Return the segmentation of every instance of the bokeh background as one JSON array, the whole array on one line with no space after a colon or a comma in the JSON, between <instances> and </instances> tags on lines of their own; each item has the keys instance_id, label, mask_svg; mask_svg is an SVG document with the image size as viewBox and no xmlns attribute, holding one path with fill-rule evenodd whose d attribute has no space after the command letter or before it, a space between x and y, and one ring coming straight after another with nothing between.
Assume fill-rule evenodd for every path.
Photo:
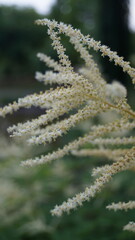
<instances>
[{"instance_id":1,"label":"bokeh background","mask_svg":"<svg viewBox=\"0 0 135 240\"><path fill-rule=\"evenodd\" d=\"M4 119L0 119L0 240L63 240L67 240L71 239L76 240L88 240L92 239L103 240L112 240L116 239L123 240L130 240L135 239L135 235L133 233L122 231L122 227L130 221L134 219L135 212L113 212L109 211L104 207L111 202L124 201L135 198L135 181L134 172L127 173L122 173L115 177L111 183L94 199L70 215L65 215L61 218L51 217L50 210L56 203L60 203L67 198L84 189L91 181L90 173L92 167L106 162L106 159L86 158L80 158L68 156L49 165L30 169L24 169L19 166L20 161L36 155L54 150L75 138L84 134L89 127L89 122L78 126L71 131L67 136L50 145L31 148L22 140L14 140L9 138L6 130L8 126L20 122L25 121L41 114L43 110L33 107L30 109L22 109L17 112L13 116L9 115ZM47 67L37 59L36 55L39 51L45 53L55 59L57 59L56 51L52 50L51 43L46 31L45 27L36 26L33 22L37 19L46 17L74 25L73 27L81 29L82 33L89 34L97 40L101 40L102 43L109 46L112 50L117 51L120 56L124 56L125 60L130 61L132 66L135 67L135 29L131 20L131 12L135 7L135 1L123 0L58 0L50 1L50 7L45 6L44 1L38 1L40 5L40 9L34 7L34 0L32 6L23 5L24 1L18 1L16 5L11 5L12 1L0 1L0 107L4 105L28 94L47 89L49 86L46 87L34 79L35 71L46 71ZM128 101L134 107L134 103L135 99L131 82L128 76L122 72L120 68L115 66L106 59L102 59L99 54L91 52L98 63L102 73L109 83L115 80L119 81L127 87L128 91ZM68 39L63 37L63 41L73 65L76 69L83 64L78 54L74 51L72 46L68 43Z\"/></svg>"}]
</instances>

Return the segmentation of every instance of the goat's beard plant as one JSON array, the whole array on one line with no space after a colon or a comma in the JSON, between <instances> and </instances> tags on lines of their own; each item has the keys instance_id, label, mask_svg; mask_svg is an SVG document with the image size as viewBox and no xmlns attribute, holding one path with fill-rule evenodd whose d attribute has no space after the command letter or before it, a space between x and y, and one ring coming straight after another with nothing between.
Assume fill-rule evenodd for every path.
<instances>
[{"instance_id":1,"label":"goat's beard plant","mask_svg":"<svg viewBox=\"0 0 135 240\"><path fill-rule=\"evenodd\" d=\"M89 53L89 49L93 49L100 52L103 57L108 56L110 61L114 61L115 65L122 67L123 71L128 73L135 85L135 70L130 66L129 62L124 61L123 58L118 56L117 53L112 51L107 47L87 36L82 35L81 30L74 29L69 25L59 23L45 19L35 21L39 25L46 25L48 28L48 33L52 41L53 48L57 51L59 62L55 61L46 55L39 53L38 55L39 59L47 64L47 66L54 69L54 71L48 71L44 74L37 72L36 79L50 85L55 84L55 89L51 88L50 90L27 96L18 100L0 110L0 115L4 117L7 113L12 113L22 107L30 108L32 105L47 109L46 113L33 120L18 124L8 128L8 132L13 136L20 136L27 135L29 144L45 144L56 140L60 136L67 133L69 129L73 127L80 122L87 119L92 118L102 113L110 112L117 113L117 120L101 125L93 125L88 133L84 136L79 138L60 149L44 156L38 157L34 159L30 159L22 162L22 166L35 166L41 164L45 164L54 160L62 157L67 154L74 154L80 156L86 156L98 155L107 156L113 160L112 164L96 168L92 171L92 175L96 177L94 183L82 192L64 202L59 206L57 206L51 211L52 215L60 216L65 212L70 212L70 210L75 209L83 204L83 202L88 201L101 191L105 184L109 182L115 174L125 170L135 168L135 149L134 145L135 141L135 136L121 137L110 134L118 131L119 133L124 130L131 131L135 126L135 113L131 108L127 102L127 92L124 86L117 82L113 82L112 84L108 84L102 77L98 67ZM65 49L61 43L60 34L68 36L70 41L74 46L75 50L80 53L80 57L85 61L85 67L79 69L78 73L74 71L70 61L68 57L65 53ZM130 201L127 203L119 203L108 206L109 209L131 209L135 208L135 201ZM90 143L94 145L94 150L78 149L86 143ZM135 231L135 222L130 222L124 229ZM58 118L66 113L70 114L63 121ZM76 109L76 114L70 112Z\"/></svg>"}]
</instances>

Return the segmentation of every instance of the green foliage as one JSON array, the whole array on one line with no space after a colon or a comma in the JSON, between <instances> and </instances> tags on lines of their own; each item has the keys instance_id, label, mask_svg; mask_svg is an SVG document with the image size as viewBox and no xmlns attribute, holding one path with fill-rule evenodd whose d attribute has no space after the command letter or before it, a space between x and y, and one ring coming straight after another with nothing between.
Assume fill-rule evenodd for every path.
<instances>
[{"instance_id":1,"label":"green foliage","mask_svg":"<svg viewBox=\"0 0 135 240\"><path fill-rule=\"evenodd\" d=\"M0 9L0 50L1 54L0 59L1 63L0 68L1 81L2 80L2 76L10 81L15 76L21 76L21 78L26 77L26 80L30 76L34 76L34 70L38 63L36 56L37 50L43 50L44 46L45 46L44 41L45 43L44 37L43 30L35 25L34 21L42 16L38 14L32 9L19 9L15 7L9 7L1 6Z\"/></svg>"},{"instance_id":2,"label":"green foliage","mask_svg":"<svg viewBox=\"0 0 135 240\"><path fill-rule=\"evenodd\" d=\"M134 240L134 234L129 232L122 231L122 226L124 225L134 217L134 211L116 213L112 211L108 211L105 207L111 201L119 201L122 199L134 198L134 189L135 181L133 172L128 172L115 177L112 183L95 199L91 203L87 203L81 208L69 215L65 215L61 218L52 218L49 211L56 202L61 202L61 201L82 189L91 181L90 172L87 170L100 163L97 158L91 159L87 158L67 157L60 161L55 162L52 166L39 167L31 169L24 169L18 165L18 162L23 158L32 154L31 151L24 154L23 149L19 157L15 157L0 158L0 169L1 173L0 182L0 188L1 192L0 203L1 212L0 217L0 239L3 240L56 240L70 240L87 240L91 239L104 240L112 240L116 239L127 240ZM2 186L8 186L6 187L3 195ZM78 134L76 130L73 134ZM7 148L11 148L10 143ZM108 162L105 159L101 161ZM128 186L128 194L126 189Z\"/></svg>"},{"instance_id":3,"label":"green foliage","mask_svg":"<svg viewBox=\"0 0 135 240\"><path fill-rule=\"evenodd\" d=\"M83 0L85 1L77 0L57 0L55 4L52 9L49 17L52 19L54 19L53 18L66 23L68 24L72 24L75 27L80 29L86 34L91 33L95 37L98 31L98 6L98 0Z\"/></svg>"}]
</instances>

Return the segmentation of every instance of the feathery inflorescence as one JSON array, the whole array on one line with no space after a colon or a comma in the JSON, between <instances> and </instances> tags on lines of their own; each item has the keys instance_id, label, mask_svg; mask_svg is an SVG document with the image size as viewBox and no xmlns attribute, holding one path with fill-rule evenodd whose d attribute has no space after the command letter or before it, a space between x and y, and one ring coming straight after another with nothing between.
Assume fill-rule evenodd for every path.
<instances>
[{"instance_id":1,"label":"feathery inflorescence","mask_svg":"<svg viewBox=\"0 0 135 240\"><path fill-rule=\"evenodd\" d=\"M62 148L49 154L24 161L20 164L24 166L33 166L46 163L62 157L67 154L72 154L78 156L101 156L113 161L112 163L93 169L92 174L96 179L93 185L87 187L84 192L77 194L74 198L70 198L59 206L57 206L51 211L53 215L61 216L63 212L67 212L80 206L84 201L88 201L101 191L105 184L109 182L115 174L125 170L135 168L135 136L119 136L118 134L126 130L131 133L135 125L135 113L127 102L127 90L122 84L116 81L108 84L102 76L98 67L89 51L91 49L100 52L103 57L108 56L109 60L114 62L115 65L119 65L131 78L134 85L135 83L135 69L130 66L129 62L124 61L123 57L119 57L116 52L111 51L108 47L103 45L89 36L84 36L78 29L73 29L71 25L67 25L63 23L59 23L46 19L35 21L39 25L44 25L48 27L48 34L52 41L52 46L57 52L59 61L55 61L45 54L40 53L36 56L53 70L48 71L44 74L39 72L36 73L36 79L41 82L56 86L49 90L21 98L11 104L0 109L0 115L4 117L7 113L12 113L23 107L29 108L34 105L44 109L46 112L37 118L23 123L19 123L8 128L8 132L13 136L21 136L26 135L28 143L33 144L43 144L50 143L68 132L73 127L84 120L90 119L105 113L116 113L117 119L105 124L97 125L93 125L88 133L69 143ZM80 68L78 72L75 72L64 47L61 42L61 34L66 35L71 43L84 61L84 67ZM113 204L108 209L130 209L134 207L134 202ZM130 223L123 229L135 231L135 223ZM90 143L94 147L91 149L78 149L86 143ZM69 114L62 120L58 119L65 114ZM112 134L113 132L118 133L117 135Z\"/></svg>"}]
</instances>

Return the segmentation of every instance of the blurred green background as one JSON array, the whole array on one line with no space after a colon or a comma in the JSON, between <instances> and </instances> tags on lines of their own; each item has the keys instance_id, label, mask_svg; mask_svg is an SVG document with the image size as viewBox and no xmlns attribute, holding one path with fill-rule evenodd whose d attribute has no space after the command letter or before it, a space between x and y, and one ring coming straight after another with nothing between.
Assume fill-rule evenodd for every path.
<instances>
[{"instance_id":1,"label":"blurred green background","mask_svg":"<svg viewBox=\"0 0 135 240\"><path fill-rule=\"evenodd\" d=\"M92 239L103 240L112 240L116 239L123 240L130 240L135 239L135 235L133 233L122 231L122 226L133 220L135 211L123 212L115 212L106 210L106 205L112 202L133 200L135 198L134 189L135 183L134 172L127 173L122 173L115 177L111 183L104 189L105 190L89 203L85 203L81 208L69 215L65 215L61 218L52 217L50 213L51 208L56 204L60 204L62 201L80 191L92 181L90 176L91 168L108 161L103 159L89 158L79 158L73 156L69 156L55 162L50 165L28 169L24 169L19 166L20 161L40 153L45 153L54 150L81 135L87 130L87 123L83 129L79 127L74 128L67 136L46 147L35 148L31 148L23 143L10 140L6 132L7 126L36 117L43 112L39 109L34 107L30 109L22 109L12 116L7 116L4 120L0 118L0 129L1 133L0 142L0 228L0 240L58 240L67 240L71 239L76 240L88 240ZM35 71L40 71L44 72L47 69L42 62L41 64L35 55L39 52L43 52L57 60L56 52L51 47L51 42L49 38L45 27L36 26L33 22L37 19L46 17L74 25L73 27L81 29L82 33L89 34L96 39L109 46L112 50L117 51L120 56L124 56L125 60L130 61L132 66L135 67L135 33L129 29L129 0L57 0L50 10L49 14L41 15L31 8L18 8L14 6L10 7L0 5L0 107L4 105L28 94L45 90L45 86L34 79ZM108 62L108 58L102 59L99 54L92 53L97 61L104 77L110 82L115 79L123 83L128 88L128 100L133 107L135 99L130 79L121 69ZM68 38L63 38L63 42L74 67L77 69L83 62L73 48L68 42Z\"/></svg>"}]
</instances>

